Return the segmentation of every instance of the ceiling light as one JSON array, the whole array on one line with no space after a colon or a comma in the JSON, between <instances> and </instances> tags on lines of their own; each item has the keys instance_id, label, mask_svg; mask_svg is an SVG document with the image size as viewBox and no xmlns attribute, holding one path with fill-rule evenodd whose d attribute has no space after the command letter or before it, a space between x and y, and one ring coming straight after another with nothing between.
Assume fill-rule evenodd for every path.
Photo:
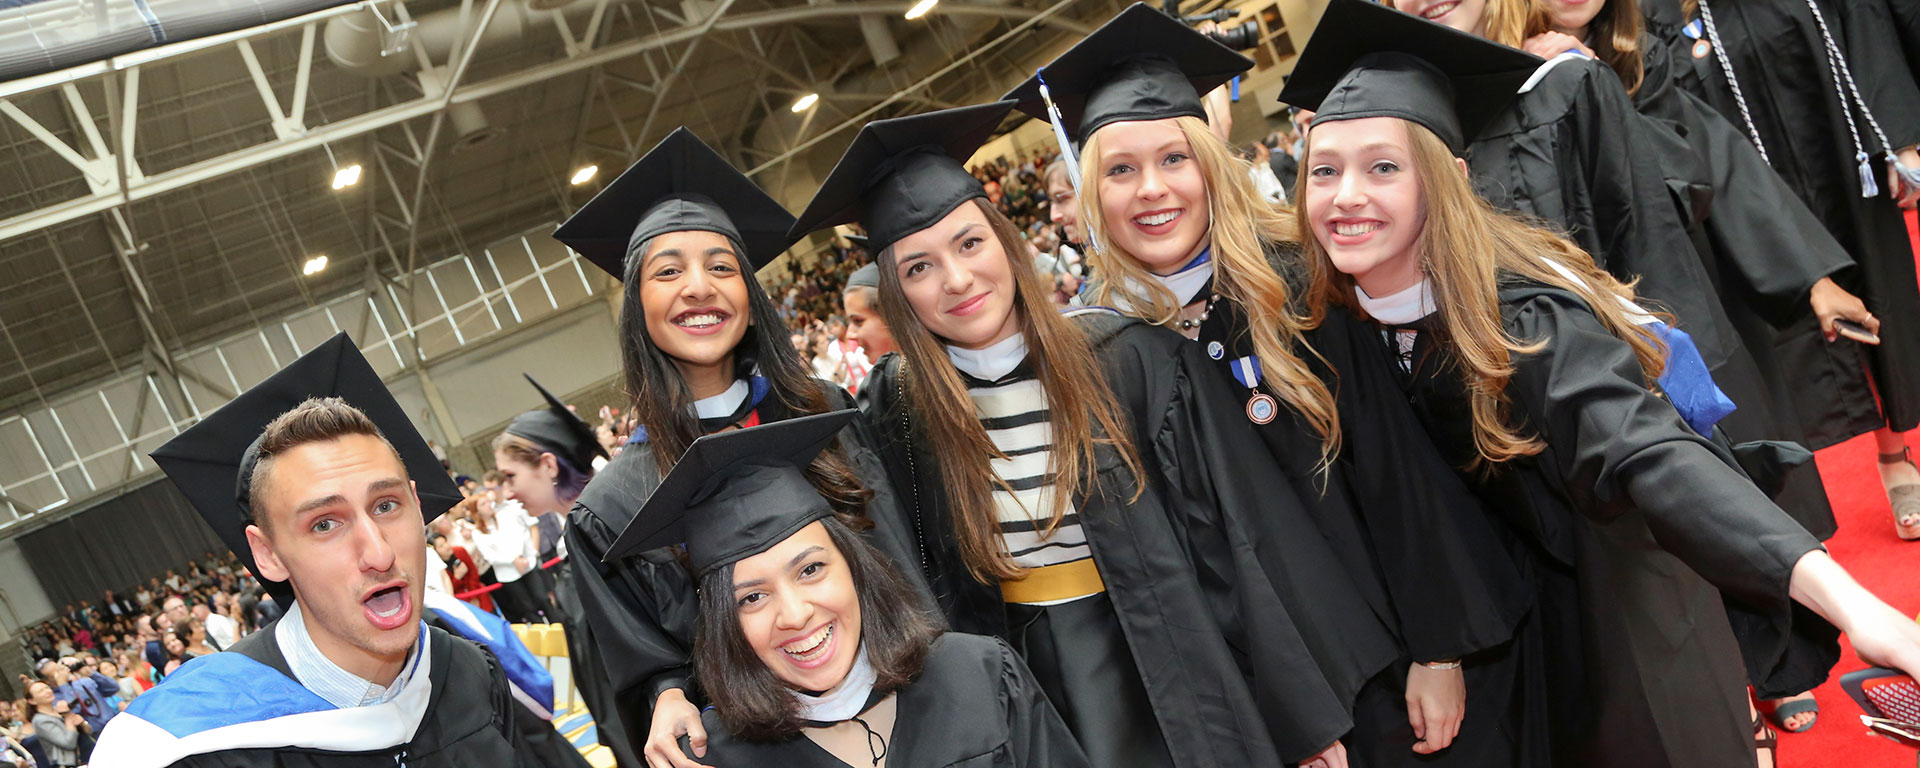
<instances>
[{"instance_id":1,"label":"ceiling light","mask_svg":"<svg viewBox=\"0 0 1920 768\"><path fill-rule=\"evenodd\" d=\"M571 184L576 185L580 185L590 181L597 173L598 165L587 165L577 170L571 177Z\"/></svg>"},{"instance_id":2,"label":"ceiling light","mask_svg":"<svg viewBox=\"0 0 1920 768\"><path fill-rule=\"evenodd\" d=\"M797 113L802 112L811 107L819 100L819 94L815 93L810 93L803 96L792 105L791 111Z\"/></svg>"},{"instance_id":3,"label":"ceiling light","mask_svg":"<svg viewBox=\"0 0 1920 768\"><path fill-rule=\"evenodd\" d=\"M337 191L356 184L360 179L362 168L358 163L337 170L332 183L332 189Z\"/></svg>"},{"instance_id":4,"label":"ceiling light","mask_svg":"<svg viewBox=\"0 0 1920 768\"><path fill-rule=\"evenodd\" d=\"M324 270L328 262L327 256L323 255L318 255L307 260L303 267L303 275L310 276Z\"/></svg>"},{"instance_id":5,"label":"ceiling light","mask_svg":"<svg viewBox=\"0 0 1920 768\"><path fill-rule=\"evenodd\" d=\"M906 12L904 17L909 20L917 19L927 13L938 4L938 0L921 0Z\"/></svg>"}]
</instances>

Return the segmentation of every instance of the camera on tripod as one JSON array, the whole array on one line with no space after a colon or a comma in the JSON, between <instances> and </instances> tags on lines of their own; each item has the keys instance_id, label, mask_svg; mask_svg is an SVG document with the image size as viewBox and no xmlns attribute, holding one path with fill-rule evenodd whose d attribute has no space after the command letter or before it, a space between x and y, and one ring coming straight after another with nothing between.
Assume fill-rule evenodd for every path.
<instances>
[{"instance_id":1,"label":"camera on tripod","mask_svg":"<svg viewBox=\"0 0 1920 768\"><path fill-rule=\"evenodd\" d=\"M1215 31L1204 33L1212 40L1236 51L1249 50L1258 45L1260 36L1258 20L1251 20L1232 27L1225 26L1225 22L1240 15L1237 9L1220 9L1198 15L1181 15L1178 10L1179 0L1166 0L1163 8L1165 12L1189 26L1197 26L1208 21L1221 26Z\"/></svg>"}]
</instances>

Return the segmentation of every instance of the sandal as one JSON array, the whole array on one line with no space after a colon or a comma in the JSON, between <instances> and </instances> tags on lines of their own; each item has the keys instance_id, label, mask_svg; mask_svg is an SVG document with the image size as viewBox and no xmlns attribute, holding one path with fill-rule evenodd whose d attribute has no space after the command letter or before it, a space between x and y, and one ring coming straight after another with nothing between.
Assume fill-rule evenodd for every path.
<instances>
[{"instance_id":1,"label":"sandal","mask_svg":"<svg viewBox=\"0 0 1920 768\"><path fill-rule=\"evenodd\" d=\"M1920 539L1920 483L1906 483L1887 488L1886 492L1895 517L1897 535L1903 540L1911 541ZM1910 449L1904 447L1900 453L1878 453L1878 461L1882 464L1896 464L1903 463L1920 469L1912 460Z\"/></svg>"},{"instance_id":2,"label":"sandal","mask_svg":"<svg viewBox=\"0 0 1920 768\"><path fill-rule=\"evenodd\" d=\"M1756 714L1754 721L1754 744L1756 752L1756 765L1760 768L1777 768L1778 734L1766 724L1766 720Z\"/></svg>"},{"instance_id":3,"label":"sandal","mask_svg":"<svg viewBox=\"0 0 1920 768\"><path fill-rule=\"evenodd\" d=\"M1785 732L1800 733L1809 730L1818 720L1819 706L1816 700L1810 697L1803 699L1787 699L1773 700L1760 709L1773 724ZM1796 715L1808 713L1816 716L1798 728L1789 727L1786 722Z\"/></svg>"}]
</instances>

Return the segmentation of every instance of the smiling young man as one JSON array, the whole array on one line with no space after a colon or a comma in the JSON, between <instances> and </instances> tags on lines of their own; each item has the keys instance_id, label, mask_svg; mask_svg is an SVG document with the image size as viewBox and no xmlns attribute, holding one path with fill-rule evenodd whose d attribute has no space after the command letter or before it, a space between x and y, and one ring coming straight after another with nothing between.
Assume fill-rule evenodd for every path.
<instances>
[{"instance_id":1,"label":"smiling young man","mask_svg":"<svg viewBox=\"0 0 1920 768\"><path fill-rule=\"evenodd\" d=\"M220 653L195 659L137 701L102 734L94 763L129 768L168 766L485 766L513 764L515 738L506 718L512 700L499 664L479 647L422 624L426 523L461 498L424 441L350 341L341 333L153 452L154 460L287 611L282 617Z\"/></svg>"}]
</instances>

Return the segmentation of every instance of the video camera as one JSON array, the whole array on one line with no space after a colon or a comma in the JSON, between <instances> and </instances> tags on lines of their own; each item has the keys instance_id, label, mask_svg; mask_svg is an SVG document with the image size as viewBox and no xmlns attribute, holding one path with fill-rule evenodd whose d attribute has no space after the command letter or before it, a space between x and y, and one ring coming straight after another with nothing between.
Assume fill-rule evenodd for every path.
<instances>
[{"instance_id":1,"label":"video camera","mask_svg":"<svg viewBox=\"0 0 1920 768\"><path fill-rule=\"evenodd\" d=\"M1180 0L1164 0L1162 11L1191 27L1207 22L1212 22L1221 27L1216 31L1205 33L1212 40L1236 51L1250 50L1259 44L1260 31L1257 20L1251 20L1232 27L1225 26L1225 22L1240 15L1238 9L1221 9L1198 15L1181 15L1179 11Z\"/></svg>"}]
</instances>

